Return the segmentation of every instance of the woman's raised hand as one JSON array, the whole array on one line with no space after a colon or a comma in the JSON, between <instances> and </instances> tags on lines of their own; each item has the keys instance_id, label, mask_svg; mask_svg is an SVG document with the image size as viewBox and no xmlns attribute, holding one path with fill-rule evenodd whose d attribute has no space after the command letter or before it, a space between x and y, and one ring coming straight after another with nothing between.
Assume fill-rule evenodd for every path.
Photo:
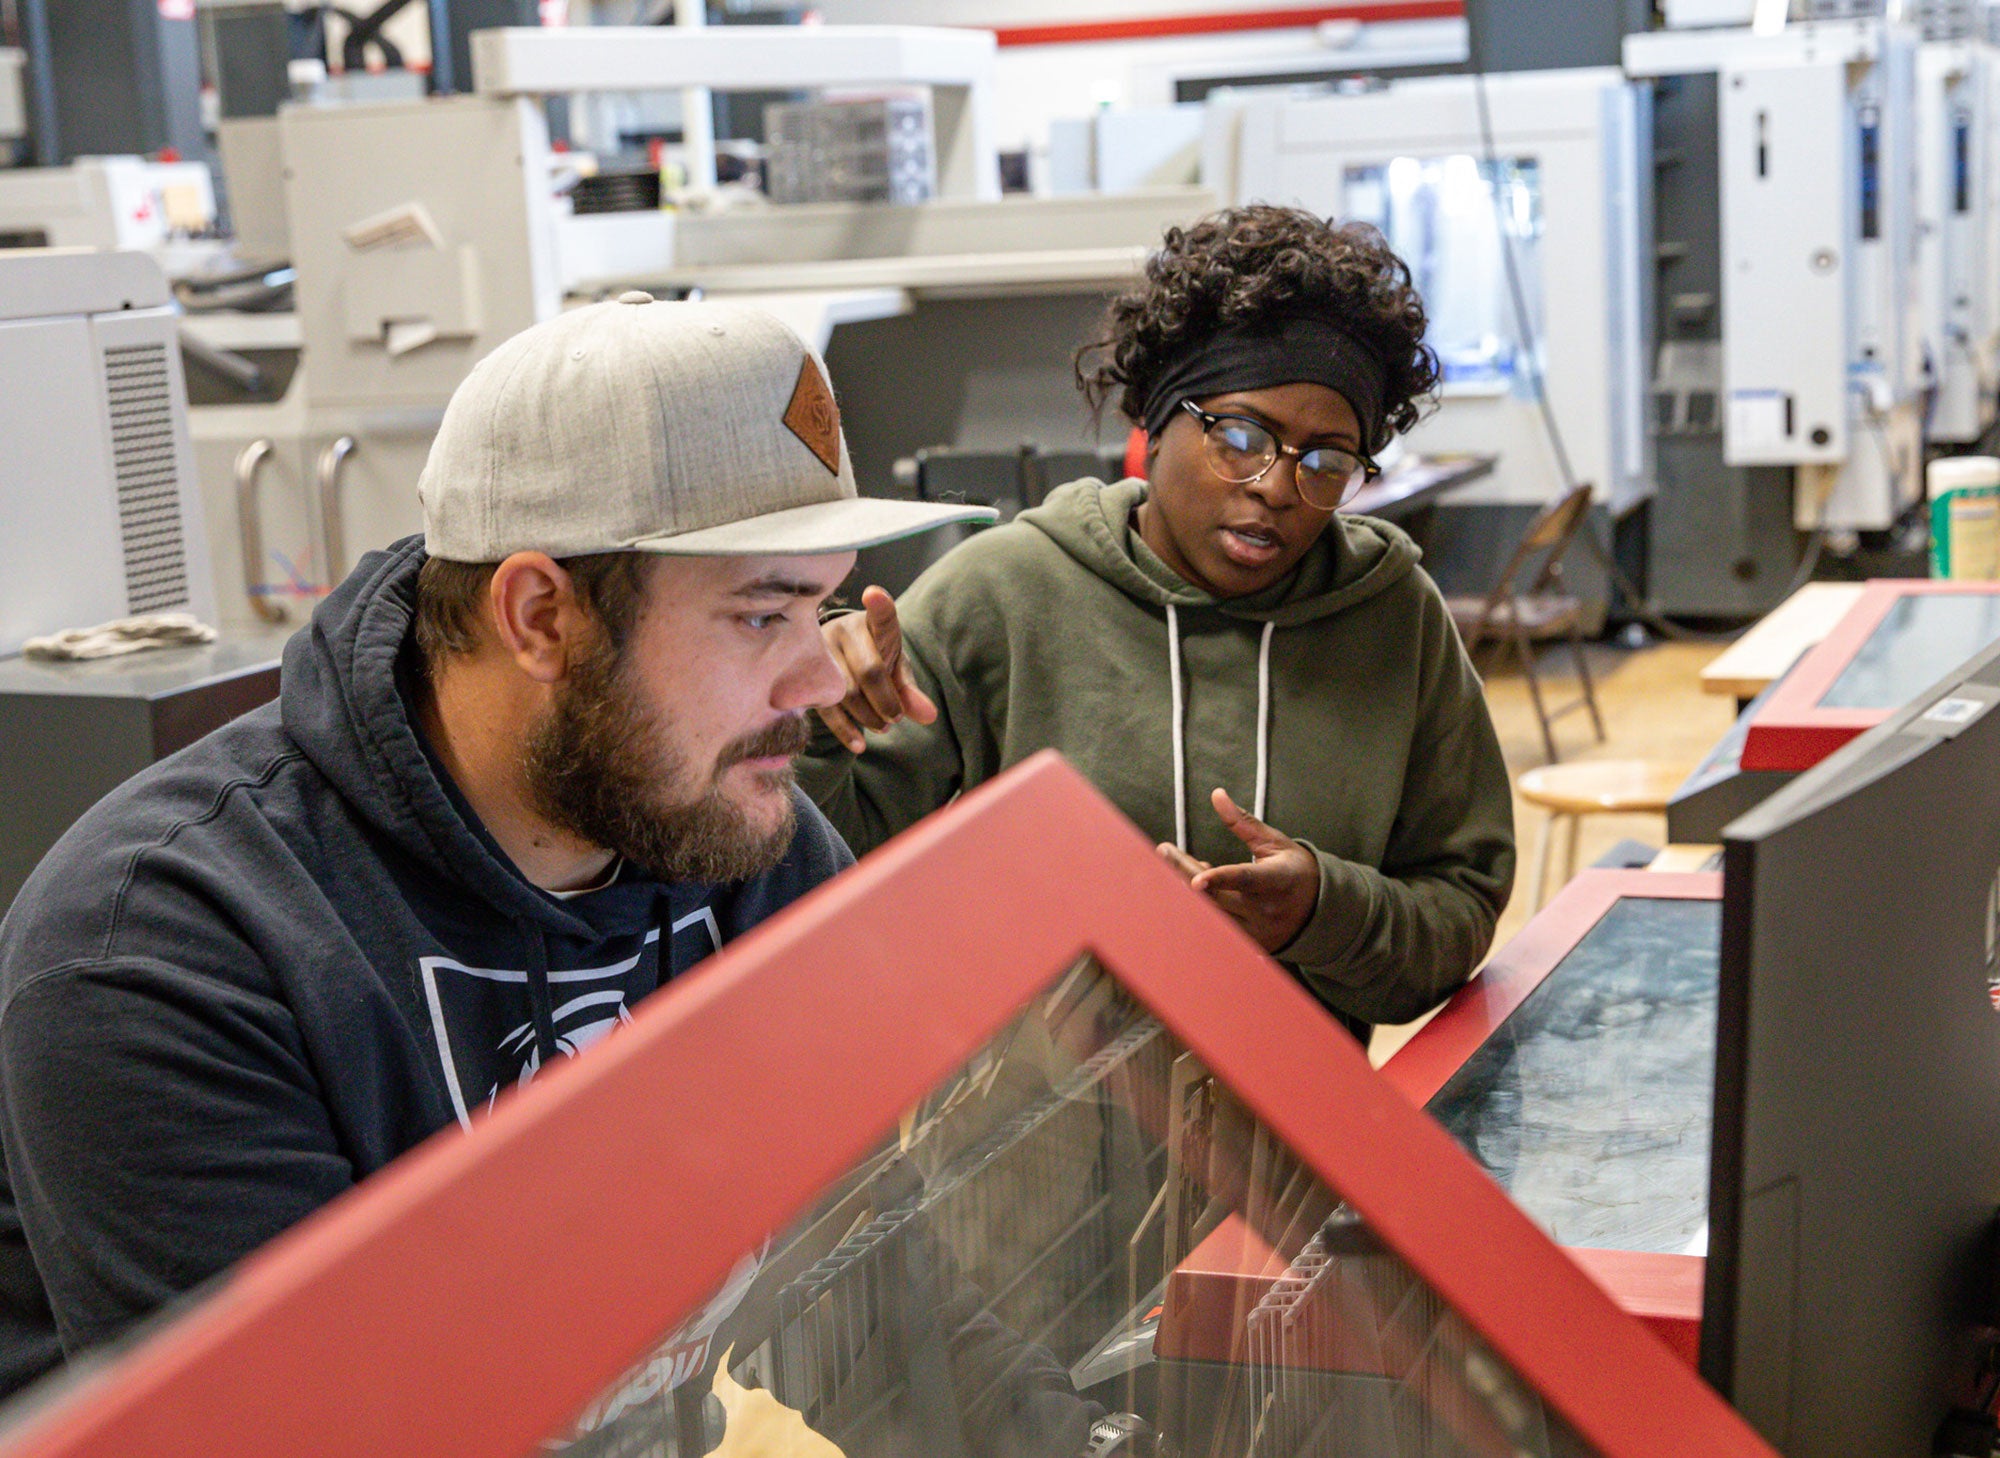
<instances>
[{"instance_id":1,"label":"woman's raised hand","mask_svg":"<svg viewBox=\"0 0 2000 1458\"><path fill-rule=\"evenodd\" d=\"M882 730L906 717L924 725L935 721L938 709L916 685L909 666L894 599L884 589L873 585L862 593L862 611L832 618L821 625L827 649L847 680L847 693L839 705L817 710L822 720L847 749L857 754L866 751L865 730Z\"/></svg>"}]
</instances>

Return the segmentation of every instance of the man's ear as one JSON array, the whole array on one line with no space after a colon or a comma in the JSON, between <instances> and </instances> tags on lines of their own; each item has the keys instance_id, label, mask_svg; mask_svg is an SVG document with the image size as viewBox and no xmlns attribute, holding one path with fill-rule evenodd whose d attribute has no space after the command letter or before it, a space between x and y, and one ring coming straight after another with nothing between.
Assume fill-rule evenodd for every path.
<instances>
[{"instance_id":1,"label":"man's ear","mask_svg":"<svg viewBox=\"0 0 2000 1458\"><path fill-rule=\"evenodd\" d=\"M531 680L547 684L561 680L567 672L569 660L587 635L598 630L578 599L570 574L555 560L542 552L516 552L497 565L489 583L488 604L499 646Z\"/></svg>"}]
</instances>

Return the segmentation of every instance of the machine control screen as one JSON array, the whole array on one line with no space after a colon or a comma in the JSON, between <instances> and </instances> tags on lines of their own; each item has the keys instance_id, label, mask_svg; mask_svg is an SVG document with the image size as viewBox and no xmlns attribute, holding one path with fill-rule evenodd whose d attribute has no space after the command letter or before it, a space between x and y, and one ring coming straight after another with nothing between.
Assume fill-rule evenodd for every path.
<instances>
[{"instance_id":1,"label":"machine control screen","mask_svg":"<svg viewBox=\"0 0 2000 1458\"><path fill-rule=\"evenodd\" d=\"M1946 592L1901 596L1818 703L1820 707L1894 710L1902 706L2000 637L2000 594Z\"/></svg>"},{"instance_id":2,"label":"machine control screen","mask_svg":"<svg viewBox=\"0 0 2000 1458\"><path fill-rule=\"evenodd\" d=\"M1720 901L1626 897L1620 899L1429 1102L1428 1110L1561 1246L1697 1255L1705 1251L1721 914Z\"/></svg>"}]
</instances>

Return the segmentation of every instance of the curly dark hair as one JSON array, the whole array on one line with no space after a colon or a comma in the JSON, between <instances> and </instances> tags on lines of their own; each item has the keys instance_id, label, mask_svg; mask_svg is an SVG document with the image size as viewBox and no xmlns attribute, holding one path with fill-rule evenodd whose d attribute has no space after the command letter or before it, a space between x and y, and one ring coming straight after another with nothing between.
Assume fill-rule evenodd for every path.
<instances>
[{"instance_id":1,"label":"curly dark hair","mask_svg":"<svg viewBox=\"0 0 2000 1458\"><path fill-rule=\"evenodd\" d=\"M1210 213L1187 228L1169 228L1162 247L1146 261L1144 281L1113 299L1098 337L1077 351L1074 366L1078 385L1099 412L1117 391L1120 411L1135 424L1143 424L1145 403L1163 370L1206 336L1224 328L1274 327L1301 314L1335 324L1375 351L1384 364L1383 424L1393 432L1407 431L1434 399L1441 372L1437 356L1424 342L1426 311L1407 267L1375 227L1359 222L1338 223L1299 209L1257 204Z\"/></svg>"}]
</instances>

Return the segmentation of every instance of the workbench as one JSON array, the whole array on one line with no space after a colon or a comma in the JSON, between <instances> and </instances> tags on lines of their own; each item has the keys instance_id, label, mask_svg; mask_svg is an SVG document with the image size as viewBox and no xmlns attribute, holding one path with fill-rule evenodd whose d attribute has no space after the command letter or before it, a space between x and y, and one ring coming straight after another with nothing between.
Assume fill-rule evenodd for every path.
<instances>
[{"instance_id":1,"label":"workbench","mask_svg":"<svg viewBox=\"0 0 2000 1458\"><path fill-rule=\"evenodd\" d=\"M1700 673L1701 688L1706 693L1732 695L1741 707L1787 671L1802 654L1819 643L1861 595L1866 585L1858 582L1815 582L1804 585L1748 630Z\"/></svg>"}]
</instances>

